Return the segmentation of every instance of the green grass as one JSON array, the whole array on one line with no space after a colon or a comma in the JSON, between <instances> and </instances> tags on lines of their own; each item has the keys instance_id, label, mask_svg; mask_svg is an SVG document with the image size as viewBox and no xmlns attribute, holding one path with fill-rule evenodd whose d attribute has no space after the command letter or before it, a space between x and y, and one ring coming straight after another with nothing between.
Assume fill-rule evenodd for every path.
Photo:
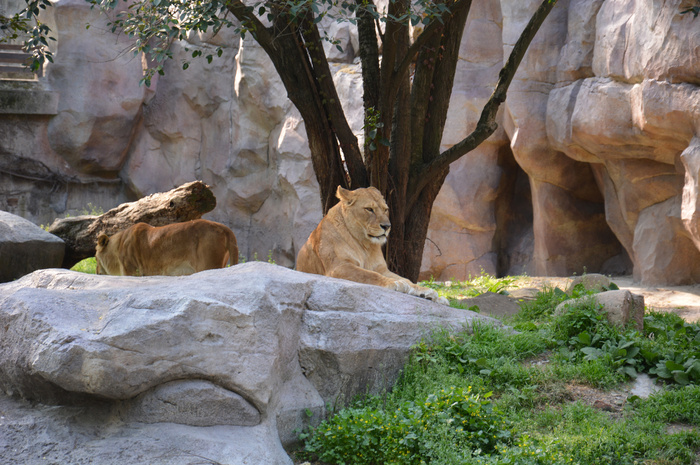
<instances>
[{"instance_id":1,"label":"green grass","mask_svg":"<svg viewBox=\"0 0 700 465\"><path fill-rule=\"evenodd\" d=\"M71 269L72 271L76 271L84 273L92 274L96 274L96 261L95 257L91 257L83 260L74 265Z\"/></svg>"},{"instance_id":2,"label":"green grass","mask_svg":"<svg viewBox=\"0 0 700 465\"><path fill-rule=\"evenodd\" d=\"M437 331L415 346L399 380L390 392L361 399L304 434L307 458L331 464L442 464L599 465L603 464L694 465L700 450L700 382L695 372L700 368L700 329L672 315L647 313L644 333L610 326L592 301L584 299L562 315L554 316L553 309L562 301L587 294L580 289L569 295L558 289L545 289L510 322L521 332L476 323L470 332ZM619 386L644 371L668 386L647 399L631 398L620 411L612 413L597 409L573 398L566 386L571 383L605 391ZM430 283L442 296L464 295L476 287L468 283L461 292L454 283L443 287L438 283ZM686 426L669 430L670 423Z\"/></svg>"}]
</instances>

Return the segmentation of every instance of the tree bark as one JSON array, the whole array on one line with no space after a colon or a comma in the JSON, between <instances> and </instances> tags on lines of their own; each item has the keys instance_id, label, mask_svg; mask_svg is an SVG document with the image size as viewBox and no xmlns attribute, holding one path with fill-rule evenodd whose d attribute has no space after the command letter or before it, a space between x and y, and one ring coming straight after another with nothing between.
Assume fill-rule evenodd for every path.
<instances>
[{"instance_id":1,"label":"tree bark","mask_svg":"<svg viewBox=\"0 0 700 465\"><path fill-rule=\"evenodd\" d=\"M159 226L198 219L204 214L213 210L217 200L207 185L200 181L194 181L164 193L156 193L134 202L125 203L99 216L82 216L55 219L47 231L64 240L66 248L62 267L70 268L80 261L95 255L97 237L101 234L111 235L139 222L144 222L154 226Z\"/></svg>"}]
</instances>

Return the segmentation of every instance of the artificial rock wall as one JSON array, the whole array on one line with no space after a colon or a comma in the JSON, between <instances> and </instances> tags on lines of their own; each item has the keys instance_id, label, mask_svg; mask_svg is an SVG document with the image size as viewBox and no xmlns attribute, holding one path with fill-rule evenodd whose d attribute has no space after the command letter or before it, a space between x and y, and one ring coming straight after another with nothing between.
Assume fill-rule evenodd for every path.
<instances>
[{"instance_id":1,"label":"artificial rock wall","mask_svg":"<svg viewBox=\"0 0 700 465\"><path fill-rule=\"evenodd\" d=\"M502 274L567 275L584 272L631 273L646 283L680 283L700 280L700 234L697 207L700 197L700 92L700 20L679 12L690 3L686 0L559 0L529 50L499 115L500 129L486 143L454 164L435 205L423 259L422 278L463 279L485 272ZM55 62L38 82L13 88L16 95L39 96L54 104L33 113L0 105L0 208L40 223L85 209L88 204L106 208L199 178L211 186L219 205L208 217L233 227L243 255L293 266L297 251L321 217L317 185L309 157L304 126L263 51L253 41L224 30L217 36L192 35L187 42L174 44L175 59L166 64L166 73L148 87L140 86L142 59L123 52L128 43L110 33L103 19L82 0L58 0L48 21L56 32ZM533 0L475 1L465 35L443 143L447 148L469 133L495 84L501 65L539 1ZM329 46L337 86L353 129L362 137L361 71L355 61L356 39L348 25L329 25L330 33L342 41L343 54ZM195 50L211 51L222 46L225 53L210 64L199 58L184 72L181 64Z\"/></svg>"}]
</instances>

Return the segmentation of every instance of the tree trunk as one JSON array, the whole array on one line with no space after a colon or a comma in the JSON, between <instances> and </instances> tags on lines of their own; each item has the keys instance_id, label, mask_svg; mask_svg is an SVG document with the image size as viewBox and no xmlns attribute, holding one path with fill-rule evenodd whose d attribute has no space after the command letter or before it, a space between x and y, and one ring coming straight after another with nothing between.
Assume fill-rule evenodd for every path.
<instances>
[{"instance_id":1,"label":"tree trunk","mask_svg":"<svg viewBox=\"0 0 700 465\"><path fill-rule=\"evenodd\" d=\"M387 253L387 262L392 270L416 283L420 272L423 252L427 235L433 203L439 192L450 169L445 168L441 176L437 177L422 190L421 195L407 214L402 225L396 224L400 219L392 220L392 231L389 237ZM394 224L399 227L394 231Z\"/></svg>"},{"instance_id":2,"label":"tree trunk","mask_svg":"<svg viewBox=\"0 0 700 465\"><path fill-rule=\"evenodd\" d=\"M350 130L337 95L312 12L309 8L292 18L281 7L270 28L262 24L253 11L239 0L233 0L227 7L242 23L250 26L251 32L270 57L282 79L290 99L300 112L305 123L314 168L320 187L324 215L335 202L334 194L338 184L351 189L372 185L380 190L387 200L391 211L392 230L387 248L387 261L392 270L412 280L418 277L433 203L449 171L449 164L475 148L496 130L496 111L505 98L506 91L529 44L557 0L544 0L519 38L500 74L497 87L484 108L476 129L462 141L444 152L440 150L462 35L473 0L445 1L450 9L428 25L412 44L408 37L408 21L403 13L409 12L410 0L390 1L382 44L381 66L378 59L378 45L371 16L358 13L360 48L362 55L366 135L375 134L373 150L369 150L367 139L363 157L356 139ZM415 68L413 79L409 80L412 63ZM371 3L355 0L360 7ZM380 142L388 140L389 148Z\"/></svg>"},{"instance_id":3,"label":"tree trunk","mask_svg":"<svg viewBox=\"0 0 700 465\"><path fill-rule=\"evenodd\" d=\"M216 199L208 186L200 181L194 181L164 193L156 193L134 202L125 203L99 216L82 216L57 219L51 224L48 231L64 240L66 248L62 267L70 268L80 261L95 255L97 237L102 233L111 235L139 222L144 222L154 226L159 226L198 219L204 214L213 210L216 205Z\"/></svg>"}]
</instances>

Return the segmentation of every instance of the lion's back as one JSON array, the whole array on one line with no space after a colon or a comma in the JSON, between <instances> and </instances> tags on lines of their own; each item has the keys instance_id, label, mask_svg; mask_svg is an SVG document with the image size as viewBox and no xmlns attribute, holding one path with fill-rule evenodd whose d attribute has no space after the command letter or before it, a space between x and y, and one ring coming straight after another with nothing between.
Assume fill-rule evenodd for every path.
<instances>
[{"instance_id":1,"label":"lion's back","mask_svg":"<svg viewBox=\"0 0 700 465\"><path fill-rule=\"evenodd\" d=\"M144 223L139 223L113 236L115 240L111 240L102 251L98 250L106 258L112 260L115 255L122 264L123 273L129 275L185 275L209 269L224 267L230 259L231 264L236 264L238 260L238 250L235 235L229 228L222 224L201 219L182 223L176 223L159 227L153 227Z\"/></svg>"}]
</instances>

